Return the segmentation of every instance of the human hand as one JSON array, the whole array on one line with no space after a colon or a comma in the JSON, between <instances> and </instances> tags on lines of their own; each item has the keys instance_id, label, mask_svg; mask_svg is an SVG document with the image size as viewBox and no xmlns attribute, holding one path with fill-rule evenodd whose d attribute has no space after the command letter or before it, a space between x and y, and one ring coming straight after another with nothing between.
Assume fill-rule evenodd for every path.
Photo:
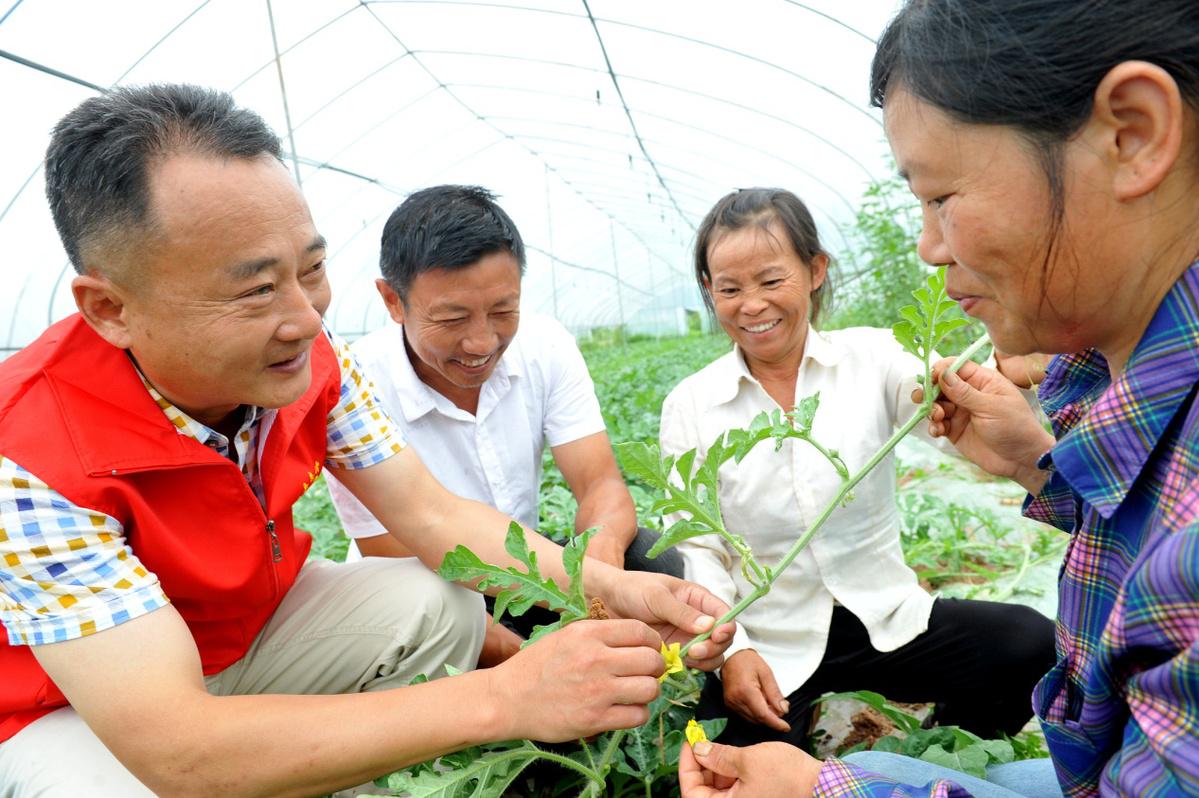
<instances>
[{"instance_id":1,"label":"human hand","mask_svg":"<svg viewBox=\"0 0 1199 798\"><path fill-rule=\"evenodd\" d=\"M682 798L810 798L823 763L795 747L785 743L765 743L743 748L700 741L693 747L684 742L679 760L679 781Z\"/></svg>"},{"instance_id":2,"label":"human hand","mask_svg":"<svg viewBox=\"0 0 1199 798\"><path fill-rule=\"evenodd\" d=\"M491 692L502 705L499 712L508 726L498 739L533 739L548 742L562 742L621 728L630 728L646 723L650 715L646 705L659 695L658 677L664 670L658 635L647 625L637 620L583 620L545 636L488 672L493 682Z\"/></svg>"},{"instance_id":3,"label":"human hand","mask_svg":"<svg viewBox=\"0 0 1199 798\"><path fill-rule=\"evenodd\" d=\"M649 624L661 637L662 642L685 644L696 635L709 630L716 619L729 611L728 606L702 587L668 575L634 571L618 571L610 569L597 569L592 584L598 584L597 594L614 617L633 618ZM721 666L724 652L733 640L736 625L730 621L714 629L710 638L691 649L685 662L687 666L709 671Z\"/></svg>"},{"instance_id":4,"label":"human hand","mask_svg":"<svg viewBox=\"0 0 1199 798\"><path fill-rule=\"evenodd\" d=\"M933 378L942 390L930 414L929 433L935 437L946 436L964 456L991 474L1016 480L1032 493L1038 493L1047 476L1035 466L1038 458L1055 444L1054 437L1044 430L1015 385L995 371L967 361L956 375L948 371L952 359L943 359L933 366ZM922 390L918 388L913 394L914 401L920 401Z\"/></svg>"},{"instance_id":5,"label":"human hand","mask_svg":"<svg viewBox=\"0 0 1199 798\"><path fill-rule=\"evenodd\" d=\"M1052 356L1047 354L1035 353L1024 355L1008 355L995 350L994 355L996 363L996 370L1019 388L1026 389L1033 389L1044 379L1048 364Z\"/></svg>"},{"instance_id":6,"label":"human hand","mask_svg":"<svg viewBox=\"0 0 1199 798\"><path fill-rule=\"evenodd\" d=\"M781 732L790 731L790 725L783 719L789 707L779 688L771 668L754 649L742 649L728 659L724 665L721 674L725 704L747 720L764 725Z\"/></svg>"}]
</instances>

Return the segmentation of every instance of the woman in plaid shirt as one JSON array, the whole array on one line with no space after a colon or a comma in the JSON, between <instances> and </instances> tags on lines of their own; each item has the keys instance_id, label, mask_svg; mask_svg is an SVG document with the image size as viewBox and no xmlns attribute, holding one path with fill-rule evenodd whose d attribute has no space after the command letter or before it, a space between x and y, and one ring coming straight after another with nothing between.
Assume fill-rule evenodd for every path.
<instances>
[{"instance_id":1,"label":"woman in plaid shirt","mask_svg":"<svg viewBox=\"0 0 1199 798\"><path fill-rule=\"evenodd\" d=\"M685 798L788 796L1074 796L1107 795L1170 796L1199 794L1199 381L1199 12L1193 0L909 0L880 40L872 71L871 100L881 108L897 164L924 209L919 255L930 264L947 265L947 290L966 312L985 323L996 346L1007 353L1057 352L1039 392L1054 433L1044 431L1006 380L972 364L940 381L945 392L930 427L991 473L1015 479L1030 492L1024 512L1071 535L1059 582L1057 662L1034 691L1033 702L1052 757L992 768L986 781L893 755L870 753L821 762L785 745L684 749L679 772Z\"/></svg>"}]
</instances>

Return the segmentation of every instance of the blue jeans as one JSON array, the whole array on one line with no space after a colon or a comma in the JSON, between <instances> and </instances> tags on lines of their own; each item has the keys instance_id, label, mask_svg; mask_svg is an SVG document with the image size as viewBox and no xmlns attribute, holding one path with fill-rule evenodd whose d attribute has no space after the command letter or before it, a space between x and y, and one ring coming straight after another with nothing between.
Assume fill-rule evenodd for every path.
<instances>
[{"instance_id":1,"label":"blue jeans","mask_svg":"<svg viewBox=\"0 0 1199 798\"><path fill-rule=\"evenodd\" d=\"M848 755L844 760L857 767L892 779L903 784L914 786L924 786L937 779L952 781L965 789L975 798L1062 798L1062 793L1050 758L1026 760L988 767L986 781L960 772L902 755L880 752L864 751Z\"/></svg>"}]
</instances>

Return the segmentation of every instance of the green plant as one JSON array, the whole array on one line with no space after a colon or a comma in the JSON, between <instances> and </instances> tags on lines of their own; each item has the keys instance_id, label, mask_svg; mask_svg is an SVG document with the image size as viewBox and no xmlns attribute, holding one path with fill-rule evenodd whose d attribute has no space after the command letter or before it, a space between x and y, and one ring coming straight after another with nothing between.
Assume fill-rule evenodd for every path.
<instances>
[{"instance_id":1,"label":"green plant","mask_svg":"<svg viewBox=\"0 0 1199 798\"><path fill-rule=\"evenodd\" d=\"M1022 585L1021 580L1030 568L1061 556L1065 543L1061 536L1044 527L1036 528L1030 541L1022 541L992 511L964 506L924 492L903 492L898 495L901 541L906 560L922 583L935 590L953 584L953 594L968 598L1004 599L1017 592L1033 590Z\"/></svg>"},{"instance_id":2,"label":"green plant","mask_svg":"<svg viewBox=\"0 0 1199 798\"><path fill-rule=\"evenodd\" d=\"M323 473L317 478L293 508L293 518L296 526L309 532L313 539L310 557L344 561L349 544L349 540L343 532L341 524L331 502Z\"/></svg>"},{"instance_id":3,"label":"green plant","mask_svg":"<svg viewBox=\"0 0 1199 798\"><path fill-rule=\"evenodd\" d=\"M829 695L822 698L822 702L850 699L862 702L887 718L895 727L898 733L884 736L875 741L870 750L898 753L982 778L986 776L985 769L988 765L1009 763L1017 759L1012 740L985 740L956 726L940 726L924 729L920 719L888 703L882 695L867 690ZM868 748L864 743L839 753L843 755Z\"/></svg>"},{"instance_id":4,"label":"green plant","mask_svg":"<svg viewBox=\"0 0 1199 798\"><path fill-rule=\"evenodd\" d=\"M745 576L755 588L717 622L726 623L769 591L776 578L789 565L837 507L852 500L852 489L930 412L938 391L931 383L930 358L943 338L963 325L963 320L947 316L955 304L945 296L943 272L936 272L913 294L917 306L904 308L893 331L900 344L924 363L925 396L919 411L859 470L852 474L837 452L825 448L811 438L812 423L819 406L819 396L806 397L787 413L762 414L746 429L729 430L715 440L698 467L696 450L663 459L656 445L632 441L618 446L625 470L663 494L651 508L657 513L678 513L683 517L664 531L650 556L693 536L717 533L741 555ZM667 679L647 725L629 731L619 730L603 735L597 742L598 759L587 742L580 741L581 751L568 755L553 753L525 741L479 747L468 756L441 757L435 767L425 767L398 774L394 787L406 795L484 798L501 795L525 767L539 758L555 762L584 778L580 796L599 796L613 778L633 778L649 797L654 780L668 771L684 733L681 724L666 727L674 708L698 697L698 681L685 669ZM728 460L740 461L759 443L773 439L776 451L790 438L816 447L841 477L841 489L774 568L758 563L744 538L725 527L718 501L718 470ZM571 540L562 558L571 586L565 590L543 577L518 525L512 525L505 548L525 569L489 565L461 545L445 557L440 573L448 579L474 582L479 589L500 587L495 614L520 614L538 602L562 612L559 623L538 629L534 638L587 615L582 568L588 533ZM956 360L954 370L988 341L984 335ZM709 635L699 634L682 648L682 655Z\"/></svg>"},{"instance_id":5,"label":"green plant","mask_svg":"<svg viewBox=\"0 0 1199 798\"><path fill-rule=\"evenodd\" d=\"M588 617L590 609L584 593L582 572L585 549L595 530L588 530L570 539L564 547L562 556L564 568L570 581L570 588L564 591L554 581L544 577L538 567L536 553L528 548L523 528L512 521L505 542L505 548L509 555L525 566L525 571L513 566L505 568L484 562L467 547L459 545L445 556L438 572L446 579L457 582L472 582L479 591L492 587L503 588L495 596L494 616L497 621L505 612L513 616L521 616L537 603L559 613L559 619L554 623L537 627L524 645L530 644L544 635L574 621Z\"/></svg>"}]
</instances>

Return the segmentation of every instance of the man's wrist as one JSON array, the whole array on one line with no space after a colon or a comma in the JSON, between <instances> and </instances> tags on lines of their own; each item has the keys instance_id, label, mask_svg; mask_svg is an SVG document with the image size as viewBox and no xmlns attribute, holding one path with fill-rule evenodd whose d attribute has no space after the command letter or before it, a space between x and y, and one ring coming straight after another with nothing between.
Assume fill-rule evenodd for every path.
<instances>
[{"instance_id":1,"label":"man's wrist","mask_svg":"<svg viewBox=\"0 0 1199 798\"><path fill-rule=\"evenodd\" d=\"M592 539L593 542L602 540L619 547L622 551L627 549L637 537L637 526L627 527L622 525L604 524L595 524L585 528L595 528L596 532Z\"/></svg>"},{"instance_id":2,"label":"man's wrist","mask_svg":"<svg viewBox=\"0 0 1199 798\"><path fill-rule=\"evenodd\" d=\"M623 568L624 559L629 543L621 539L619 535L609 532L607 528L603 528L592 537L588 546L588 555L594 558L599 559L617 568Z\"/></svg>"},{"instance_id":3,"label":"man's wrist","mask_svg":"<svg viewBox=\"0 0 1199 798\"><path fill-rule=\"evenodd\" d=\"M485 698L478 706L478 725L473 736L478 739L471 744L477 744L518 738L524 735L513 725L519 714L510 710L504 703L510 691L502 682L503 667L497 667L477 670L463 675L481 679L482 694Z\"/></svg>"}]
</instances>

